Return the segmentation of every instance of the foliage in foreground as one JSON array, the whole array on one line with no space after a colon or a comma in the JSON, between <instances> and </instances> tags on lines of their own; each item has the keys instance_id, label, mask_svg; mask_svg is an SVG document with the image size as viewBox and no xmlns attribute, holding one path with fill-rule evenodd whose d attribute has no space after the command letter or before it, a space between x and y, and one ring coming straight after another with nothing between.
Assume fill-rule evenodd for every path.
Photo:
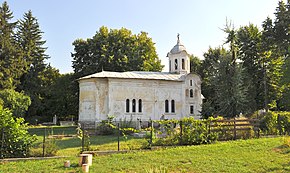
<instances>
[{"instance_id":1,"label":"foliage in foreground","mask_svg":"<svg viewBox=\"0 0 290 173\"><path fill-rule=\"evenodd\" d=\"M10 110L6 109L4 109L0 107L0 119L1 145L3 145L3 148L1 148L1 155L0 157L8 158L9 157L25 157L28 155L30 147L32 146L32 144L35 140L35 136L32 136L28 133L27 128L27 124L24 123L24 119L22 118L13 118L13 116Z\"/></svg>"},{"instance_id":2,"label":"foliage in foreground","mask_svg":"<svg viewBox=\"0 0 290 173\"><path fill-rule=\"evenodd\" d=\"M30 97L25 95L23 92L18 92L12 89L3 89L5 90L0 90L0 106L1 104L1 99L3 102L3 107L12 110L14 116L19 117L23 117L23 116L28 109L31 103Z\"/></svg>"},{"instance_id":3,"label":"foliage in foreground","mask_svg":"<svg viewBox=\"0 0 290 173\"><path fill-rule=\"evenodd\" d=\"M260 125L261 132L265 134L266 135L281 135L290 134L290 112L268 112L261 118Z\"/></svg>"}]
</instances>

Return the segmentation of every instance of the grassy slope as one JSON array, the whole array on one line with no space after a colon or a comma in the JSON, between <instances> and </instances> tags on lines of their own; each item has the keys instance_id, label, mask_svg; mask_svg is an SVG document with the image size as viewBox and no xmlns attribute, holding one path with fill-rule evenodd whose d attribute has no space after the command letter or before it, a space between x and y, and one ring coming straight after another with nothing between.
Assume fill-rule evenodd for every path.
<instances>
[{"instance_id":1,"label":"grassy slope","mask_svg":"<svg viewBox=\"0 0 290 173\"><path fill-rule=\"evenodd\" d=\"M281 147L283 143L282 138L264 138L262 139L255 139L240 141L223 142L209 145L193 146L181 147L151 151L146 151L123 154L117 154L106 156L97 156L93 158L93 164L90 168L90 172L152 172L155 170L159 171L178 172L246 172L290 172L290 152L289 148L283 149ZM24 161L1 163L0 172L78 172L82 169L76 166L78 159L77 157L70 157L70 158L36 161ZM71 168L63 168L63 162L70 159L72 166Z\"/></svg>"}]
</instances>

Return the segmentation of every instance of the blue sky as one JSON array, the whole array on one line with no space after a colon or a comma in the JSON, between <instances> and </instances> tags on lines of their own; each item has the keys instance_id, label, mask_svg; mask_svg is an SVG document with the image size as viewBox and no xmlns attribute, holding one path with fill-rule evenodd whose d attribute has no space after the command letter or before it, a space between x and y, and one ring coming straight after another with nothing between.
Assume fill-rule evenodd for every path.
<instances>
[{"instance_id":1,"label":"blue sky","mask_svg":"<svg viewBox=\"0 0 290 173\"><path fill-rule=\"evenodd\" d=\"M236 28L252 23L260 27L267 16L274 18L274 13L279 0L177 0L148 0L144 1L132 0L109 0L103 1L89 0L7 0L8 4L13 12L15 20L22 18L23 14L31 9L33 14L37 18L43 33L43 39L47 41L46 45L48 48L46 53L51 57L48 61L54 67L60 70L61 73L73 72L71 65L72 58L69 53L73 52L72 42L79 38L91 38L102 25L114 29L119 29L122 27L129 29L135 34L145 30L152 39L155 44L157 53L165 66L164 72L168 70L166 54L176 43L176 39L177 33L180 33L180 38L189 53L202 58L203 53L207 51L209 46L216 47L223 44L226 36L221 29L226 23L226 19L231 20Z\"/></svg>"}]
</instances>

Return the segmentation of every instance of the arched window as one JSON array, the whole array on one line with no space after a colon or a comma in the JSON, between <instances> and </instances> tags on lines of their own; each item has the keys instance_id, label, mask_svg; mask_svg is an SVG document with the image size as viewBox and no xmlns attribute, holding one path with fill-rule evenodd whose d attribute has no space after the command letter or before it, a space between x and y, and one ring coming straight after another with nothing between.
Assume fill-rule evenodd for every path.
<instances>
[{"instance_id":1,"label":"arched window","mask_svg":"<svg viewBox=\"0 0 290 173\"><path fill-rule=\"evenodd\" d=\"M136 100L134 98L132 101L132 112L136 112Z\"/></svg>"},{"instance_id":2,"label":"arched window","mask_svg":"<svg viewBox=\"0 0 290 173\"><path fill-rule=\"evenodd\" d=\"M169 62L169 71L171 71L171 59Z\"/></svg>"},{"instance_id":3,"label":"arched window","mask_svg":"<svg viewBox=\"0 0 290 173\"><path fill-rule=\"evenodd\" d=\"M193 89L190 89L190 97L193 98Z\"/></svg>"},{"instance_id":4,"label":"arched window","mask_svg":"<svg viewBox=\"0 0 290 173\"><path fill-rule=\"evenodd\" d=\"M194 106L192 105L190 105L190 114L194 114Z\"/></svg>"},{"instance_id":5,"label":"arched window","mask_svg":"<svg viewBox=\"0 0 290 173\"><path fill-rule=\"evenodd\" d=\"M142 100L140 98L138 101L138 112L142 112Z\"/></svg>"},{"instance_id":6,"label":"arched window","mask_svg":"<svg viewBox=\"0 0 290 173\"><path fill-rule=\"evenodd\" d=\"M165 100L165 113L169 113L169 101L167 100Z\"/></svg>"},{"instance_id":7,"label":"arched window","mask_svg":"<svg viewBox=\"0 0 290 173\"><path fill-rule=\"evenodd\" d=\"M178 61L179 60L175 59L175 65L174 63L175 67L175 70L179 69L178 68Z\"/></svg>"},{"instance_id":8,"label":"arched window","mask_svg":"<svg viewBox=\"0 0 290 173\"><path fill-rule=\"evenodd\" d=\"M182 59L182 68L184 71L185 67L185 61L186 60Z\"/></svg>"},{"instance_id":9,"label":"arched window","mask_svg":"<svg viewBox=\"0 0 290 173\"><path fill-rule=\"evenodd\" d=\"M174 113L175 113L175 101L173 100L171 100L171 112Z\"/></svg>"},{"instance_id":10,"label":"arched window","mask_svg":"<svg viewBox=\"0 0 290 173\"><path fill-rule=\"evenodd\" d=\"M130 112L130 103L129 99L126 99L126 111L127 113Z\"/></svg>"}]
</instances>

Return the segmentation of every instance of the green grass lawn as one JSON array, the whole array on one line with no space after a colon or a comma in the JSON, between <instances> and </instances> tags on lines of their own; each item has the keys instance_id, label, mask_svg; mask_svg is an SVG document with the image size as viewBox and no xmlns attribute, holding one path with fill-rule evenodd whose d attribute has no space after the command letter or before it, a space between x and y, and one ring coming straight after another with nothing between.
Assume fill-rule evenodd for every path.
<instances>
[{"instance_id":1,"label":"green grass lawn","mask_svg":"<svg viewBox=\"0 0 290 173\"><path fill-rule=\"evenodd\" d=\"M55 139L57 147L58 147L59 151L57 152L57 156L76 156L80 153L81 149L81 139L75 136L73 137L67 137L60 139ZM91 150L97 151L118 150L118 136L90 136L90 146ZM120 150L134 150L142 148L142 146L147 144L147 141L144 139L134 138L128 135L127 138L120 136ZM46 128L46 134L63 135L76 135L76 127L61 127L55 126ZM37 140L34 144L34 149L31 150L37 150L41 156L42 150L42 146L44 130L44 127L39 127L35 128L30 128L28 133L37 135Z\"/></svg>"},{"instance_id":2,"label":"green grass lawn","mask_svg":"<svg viewBox=\"0 0 290 173\"><path fill-rule=\"evenodd\" d=\"M133 151L129 153L121 154L104 155L100 156L94 156L93 160L93 164L90 168L90 172L176 172L192 172L196 173L209 172L227 172L231 173L236 172L266 172L290 172L290 148L283 145L285 143L282 137L276 138L267 138L222 142L218 142L214 144L206 145L179 147L147 151ZM77 167L78 157L74 156L71 156L67 158L44 160L27 161L7 162L1 163L0 172L81 172L81 168ZM68 168L64 168L63 165L65 160L70 160L72 167ZM101 142L100 146L115 143L107 139L107 142ZM62 150L66 150L64 146Z\"/></svg>"}]
</instances>

